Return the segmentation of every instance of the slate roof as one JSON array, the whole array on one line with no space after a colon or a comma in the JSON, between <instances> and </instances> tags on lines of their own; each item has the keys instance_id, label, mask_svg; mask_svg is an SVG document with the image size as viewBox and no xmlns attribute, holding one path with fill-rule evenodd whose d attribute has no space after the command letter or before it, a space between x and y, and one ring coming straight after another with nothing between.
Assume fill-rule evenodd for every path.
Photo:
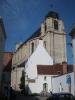
<instances>
[{"instance_id":1,"label":"slate roof","mask_svg":"<svg viewBox=\"0 0 75 100\"><path fill-rule=\"evenodd\" d=\"M24 44L28 41L35 38L40 36L41 34L41 26L37 31L32 34L23 44L22 43L18 49Z\"/></svg>"},{"instance_id":2,"label":"slate roof","mask_svg":"<svg viewBox=\"0 0 75 100\"><path fill-rule=\"evenodd\" d=\"M50 17L59 19L59 14L57 12L52 11L48 12L48 13L45 17L45 18Z\"/></svg>"},{"instance_id":3,"label":"slate roof","mask_svg":"<svg viewBox=\"0 0 75 100\"><path fill-rule=\"evenodd\" d=\"M30 36L27 40L27 41L34 38L39 37L41 34L40 30L41 32L41 28L40 28Z\"/></svg>"}]
</instances>

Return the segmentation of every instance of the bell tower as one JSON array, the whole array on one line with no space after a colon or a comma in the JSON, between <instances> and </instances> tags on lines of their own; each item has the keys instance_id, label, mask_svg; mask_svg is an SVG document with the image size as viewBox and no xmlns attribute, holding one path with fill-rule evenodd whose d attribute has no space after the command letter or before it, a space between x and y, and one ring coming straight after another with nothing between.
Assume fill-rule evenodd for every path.
<instances>
[{"instance_id":1,"label":"bell tower","mask_svg":"<svg viewBox=\"0 0 75 100\"><path fill-rule=\"evenodd\" d=\"M44 38L44 39L46 42L47 47L46 45L47 48L46 48L48 52L53 59L54 63L62 63L63 61L67 61L66 48L66 34L64 30L64 23L59 17L58 13L52 11L50 12L45 16L45 20L43 24L42 25L42 32L44 32L40 34L45 35L46 35Z\"/></svg>"}]
</instances>

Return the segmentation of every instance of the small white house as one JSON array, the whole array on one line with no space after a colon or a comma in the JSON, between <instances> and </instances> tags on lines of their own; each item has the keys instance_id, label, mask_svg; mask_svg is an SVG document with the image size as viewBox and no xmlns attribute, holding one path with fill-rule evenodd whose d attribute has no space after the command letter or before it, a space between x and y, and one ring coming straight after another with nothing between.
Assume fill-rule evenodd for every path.
<instances>
[{"instance_id":1,"label":"small white house","mask_svg":"<svg viewBox=\"0 0 75 100\"><path fill-rule=\"evenodd\" d=\"M38 65L53 65L53 60L49 55L43 46L43 41L41 40L39 40L39 44L35 51L33 53L28 60L28 61L25 66L25 72L27 77L28 83L27 82L30 92L33 93L39 93L43 91L45 91L49 92L51 89L51 75L48 74L50 73L45 73L43 72L39 73L40 69L39 71ZM42 69L43 70L46 70L44 69L43 68L42 66Z\"/></svg>"}]
</instances>

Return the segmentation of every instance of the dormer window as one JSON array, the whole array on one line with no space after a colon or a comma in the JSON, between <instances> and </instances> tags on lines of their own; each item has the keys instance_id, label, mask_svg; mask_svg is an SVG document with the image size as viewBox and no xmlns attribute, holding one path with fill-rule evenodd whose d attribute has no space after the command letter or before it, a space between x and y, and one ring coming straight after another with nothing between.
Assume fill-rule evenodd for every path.
<instances>
[{"instance_id":1,"label":"dormer window","mask_svg":"<svg viewBox=\"0 0 75 100\"><path fill-rule=\"evenodd\" d=\"M57 30L58 30L58 21L54 20L54 29Z\"/></svg>"},{"instance_id":2,"label":"dormer window","mask_svg":"<svg viewBox=\"0 0 75 100\"><path fill-rule=\"evenodd\" d=\"M34 43L32 41L31 48L32 54L34 51Z\"/></svg>"}]
</instances>

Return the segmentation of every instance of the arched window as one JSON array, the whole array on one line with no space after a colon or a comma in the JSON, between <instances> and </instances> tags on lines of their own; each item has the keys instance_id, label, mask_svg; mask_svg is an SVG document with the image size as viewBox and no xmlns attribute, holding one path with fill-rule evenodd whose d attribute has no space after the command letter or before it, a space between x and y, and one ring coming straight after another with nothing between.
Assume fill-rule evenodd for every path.
<instances>
[{"instance_id":1,"label":"arched window","mask_svg":"<svg viewBox=\"0 0 75 100\"><path fill-rule=\"evenodd\" d=\"M46 41L44 41L44 46L46 49Z\"/></svg>"},{"instance_id":2,"label":"arched window","mask_svg":"<svg viewBox=\"0 0 75 100\"><path fill-rule=\"evenodd\" d=\"M54 20L54 29L58 30L58 21Z\"/></svg>"},{"instance_id":3,"label":"arched window","mask_svg":"<svg viewBox=\"0 0 75 100\"><path fill-rule=\"evenodd\" d=\"M34 43L32 42L31 46L32 44L31 49L32 54L34 51Z\"/></svg>"},{"instance_id":4,"label":"arched window","mask_svg":"<svg viewBox=\"0 0 75 100\"><path fill-rule=\"evenodd\" d=\"M46 28L46 22L45 25L45 33L46 31L47 26Z\"/></svg>"},{"instance_id":5,"label":"arched window","mask_svg":"<svg viewBox=\"0 0 75 100\"><path fill-rule=\"evenodd\" d=\"M44 78L45 82L47 78L45 75Z\"/></svg>"}]
</instances>

